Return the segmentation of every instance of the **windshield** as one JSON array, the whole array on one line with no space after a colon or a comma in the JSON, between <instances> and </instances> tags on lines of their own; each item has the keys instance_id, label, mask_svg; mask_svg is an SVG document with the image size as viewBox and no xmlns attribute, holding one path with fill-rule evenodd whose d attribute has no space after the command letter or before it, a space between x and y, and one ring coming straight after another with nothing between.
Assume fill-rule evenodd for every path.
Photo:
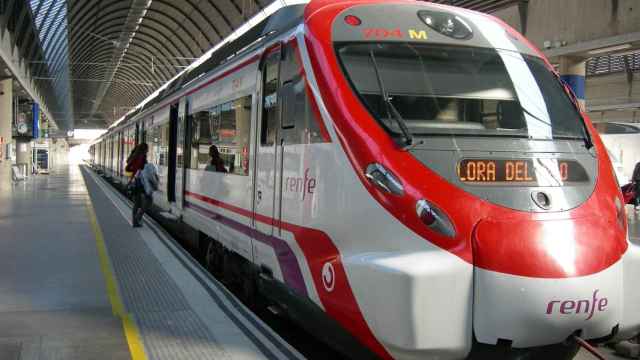
<instances>
[{"instance_id":1,"label":"windshield","mask_svg":"<svg viewBox=\"0 0 640 360\"><path fill-rule=\"evenodd\" d=\"M547 68L541 59L511 51L498 49L404 43L349 43L338 45L337 49L343 68L353 87L371 113L387 130L396 135L400 134L401 130L396 114L388 109L395 108L406 124L409 131L414 135L447 134L525 137L539 139L568 138L584 138L584 130L580 116L564 91L561 84ZM390 105L385 100L385 91Z\"/></svg>"}]
</instances>

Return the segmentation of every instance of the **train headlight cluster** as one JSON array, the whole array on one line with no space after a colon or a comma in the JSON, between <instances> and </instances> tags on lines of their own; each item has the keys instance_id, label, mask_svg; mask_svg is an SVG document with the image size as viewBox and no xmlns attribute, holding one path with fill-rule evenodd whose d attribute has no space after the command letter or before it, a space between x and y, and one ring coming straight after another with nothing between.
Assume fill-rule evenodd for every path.
<instances>
[{"instance_id":1,"label":"train headlight cluster","mask_svg":"<svg viewBox=\"0 0 640 360\"><path fill-rule=\"evenodd\" d=\"M437 207L426 200L418 200L416 207L417 214L423 223L432 229L446 236L451 237L455 237L455 230L453 225L444 212Z\"/></svg>"},{"instance_id":2,"label":"train headlight cluster","mask_svg":"<svg viewBox=\"0 0 640 360\"><path fill-rule=\"evenodd\" d=\"M379 163L373 163L368 165L365 173L365 177L373 184L384 191L390 193L397 195L404 195L404 189L400 181L392 173Z\"/></svg>"},{"instance_id":3,"label":"train headlight cluster","mask_svg":"<svg viewBox=\"0 0 640 360\"><path fill-rule=\"evenodd\" d=\"M473 36L473 32L470 26L462 19L459 16L445 12L423 10L418 12L419 18L428 26L441 34L458 40L468 40Z\"/></svg>"}]
</instances>

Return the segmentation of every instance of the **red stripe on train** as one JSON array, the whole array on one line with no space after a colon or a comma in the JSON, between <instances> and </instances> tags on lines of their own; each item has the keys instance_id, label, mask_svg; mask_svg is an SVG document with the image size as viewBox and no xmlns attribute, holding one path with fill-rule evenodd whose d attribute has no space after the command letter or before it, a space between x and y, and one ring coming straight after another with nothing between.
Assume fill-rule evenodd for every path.
<instances>
[{"instance_id":1,"label":"red stripe on train","mask_svg":"<svg viewBox=\"0 0 640 360\"><path fill-rule=\"evenodd\" d=\"M339 251L329 236L321 230L312 229L285 222L280 222L282 228L294 234L294 238L304 255L311 272L314 285L327 314L337 321L368 348L373 350L380 356L387 359L392 358L374 336L364 318L350 286L341 258ZM187 191L185 195L212 205L220 207L240 215L248 217L253 216L251 211L199 194ZM324 264L330 264L333 268L335 273L334 287L328 290L322 280ZM277 224L273 218L255 213L255 220L267 224Z\"/></svg>"}]
</instances>

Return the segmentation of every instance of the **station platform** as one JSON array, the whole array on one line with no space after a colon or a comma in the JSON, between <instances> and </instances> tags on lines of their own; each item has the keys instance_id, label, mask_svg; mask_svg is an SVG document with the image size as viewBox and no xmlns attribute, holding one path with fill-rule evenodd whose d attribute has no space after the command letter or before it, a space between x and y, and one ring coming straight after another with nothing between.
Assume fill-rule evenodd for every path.
<instances>
[{"instance_id":1,"label":"station platform","mask_svg":"<svg viewBox=\"0 0 640 360\"><path fill-rule=\"evenodd\" d=\"M0 240L3 249L0 253L0 360L147 359L270 359L303 359L300 354L257 318L201 267L161 228L150 219L145 219L143 227L135 229L129 223L130 209L124 199L95 174L84 167L71 166L46 176L39 176L14 185L13 190L0 192Z\"/></svg>"}]
</instances>

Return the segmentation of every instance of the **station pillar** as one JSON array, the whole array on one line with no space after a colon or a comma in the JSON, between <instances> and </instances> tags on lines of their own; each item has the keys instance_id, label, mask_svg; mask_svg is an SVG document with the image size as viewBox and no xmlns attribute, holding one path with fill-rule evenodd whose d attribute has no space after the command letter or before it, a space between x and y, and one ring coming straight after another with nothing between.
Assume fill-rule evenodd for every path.
<instances>
[{"instance_id":1,"label":"station pillar","mask_svg":"<svg viewBox=\"0 0 640 360\"><path fill-rule=\"evenodd\" d=\"M33 155L32 154L32 144L30 139L26 138L17 138L16 141L16 164L22 168L23 167L25 168L26 174L30 176L32 172Z\"/></svg>"},{"instance_id":2,"label":"station pillar","mask_svg":"<svg viewBox=\"0 0 640 360\"><path fill-rule=\"evenodd\" d=\"M0 81L0 191L11 187L12 178L11 175L11 160L8 152L11 148L12 138L13 102L12 79L7 79Z\"/></svg>"},{"instance_id":3,"label":"station pillar","mask_svg":"<svg viewBox=\"0 0 640 360\"><path fill-rule=\"evenodd\" d=\"M581 58L567 57L560 57L559 72L562 80L568 84L576 96L581 106L583 111L585 111L585 101L586 67L586 60Z\"/></svg>"}]
</instances>

